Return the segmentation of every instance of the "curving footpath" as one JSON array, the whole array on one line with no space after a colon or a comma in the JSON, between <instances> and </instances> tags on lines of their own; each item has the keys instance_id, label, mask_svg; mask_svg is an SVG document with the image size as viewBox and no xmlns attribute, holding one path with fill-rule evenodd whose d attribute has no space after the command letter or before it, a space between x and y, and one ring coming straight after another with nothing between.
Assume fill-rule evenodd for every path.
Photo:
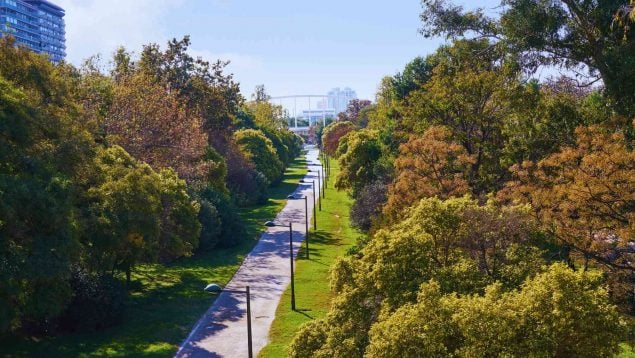
<instances>
[{"instance_id":1,"label":"curving footpath","mask_svg":"<svg viewBox=\"0 0 635 358\"><path fill-rule=\"evenodd\" d=\"M246 285L250 285L253 349L254 357L267 344L269 331L281 296L290 282L289 245L289 229L282 227L272 227L263 233L258 243L249 254L239 269L225 288L230 290L244 291ZM245 294L222 292L199 321L176 353L176 357L248 357L247 343L246 299ZM295 258L305 236L305 200L289 200L275 219L276 223L286 225L293 222L293 249ZM309 221L313 206L313 192L311 186L300 184L294 193L298 197L309 196ZM310 169L320 169L310 164L318 162L318 149L309 149L306 159ZM318 179L310 172L304 179ZM319 195L317 186L315 195Z\"/></svg>"}]
</instances>

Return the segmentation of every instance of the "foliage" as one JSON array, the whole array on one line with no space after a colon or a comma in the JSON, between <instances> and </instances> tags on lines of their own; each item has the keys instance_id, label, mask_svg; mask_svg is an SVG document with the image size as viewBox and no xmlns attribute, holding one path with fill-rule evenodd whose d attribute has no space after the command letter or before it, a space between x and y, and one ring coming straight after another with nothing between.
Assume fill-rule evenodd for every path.
<instances>
[{"instance_id":1,"label":"foliage","mask_svg":"<svg viewBox=\"0 0 635 358\"><path fill-rule=\"evenodd\" d=\"M481 293L488 284L498 281L508 290L516 287L528 277L540 271L545 262L541 256L541 250L536 247L533 224L527 207L502 207L492 200L485 207L468 198L457 198L444 201L433 198L424 200L407 212L409 216L394 226L378 230L367 244L357 255L340 260L333 268L331 284L337 295L327 319L328 326L327 338L316 354L343 356L361 356L368 343L368 332L378 319L389 316L403 305L414 303L420 286L432 279L438 280L442 293Z\"/></svg>"},{"instance_id":2,"label":"foliage","mask_svg":"<svg viewBox=\"0 0 635 358\"><path fill-rule=\"evenodd\" d=\"M380 181L376 181L364 187L358 195L355 202L352 207L350 213L352 225L364 232L368 232L371 228L373 221L381 215L382 209L387 199L388 186Z\"/></svg>"},{"instance_id":3,"label":"foliage","mask_svg":"<svg viewBox=\"0 0 635 358\"><path fill-rule=\"evenodd\" d=\"M137 262L168 262L182 256L191 255L198 244L200 225L197 219L199 205L191 201L186 191L185 182L179 179L174 171L167 169L157 173L145 164L140 164L120 147L116 146L102 151L97 159L100 176L96 185L89 189L90 211L85 237L93 242L88 246L93 267L103 272L124 270L129 281L131 270Z\"/></svg>"},{"instance_id":4,"label":"foliage","mask_svg":"<svg viewBox=\"0 0 635 358\"><path fill-rule=\"evenodd\" d=\"M117 325L122 321L125 311L125 304L127 296L127 291L120 281L108 275L94 275L75 267L70 280L72 291L72 299L58 320L61 329L66 332L88 332L102 329Z\"/></svg>"},{"instance_id":5,"label":"foliage","mask_svg":"<svg viewBox=\"0 0 635 358\"><path fill-rule=\"evenodd\" d=\"M577 142L575 146L567 147L535 164L528 162L513 169L518 177L519 181L510 183L506 195L532 204L545 229L551 231L560 242L582 257L581 263L586 267L590 259L615 269L624 269L633 271L632 260L633 251L632 243L635 238L633 204L635 200L635 154L621 133L611 133L598 126L579 127L576 131Z\"/></svg>"},{"instance_id":6,"label":"foliage","mask_svg":"<svg viewBox=\"0 0 635 358\"><path fill-rule=\"evenodd\" d=\"M469 190L467 178L471 166L474 162L473 156L468 155L464 147L452 141L452 134L447 128L434 126L429 128L421 137L414 137L400 147L400 154L395 162L395 180L390 189L389 197L385 212L394 215L401 209L407 208L422 198L433 197L447 198L466 194Z\"/></svg>"},{"instance_id":7,"label":"foliage","mask_svg":"<svg viewBox=\"0 0 635 358\"><path fill-rule=\"evenodd\" d=\"M378 137L378 131L363 129L365 130L354 131L345 136L340 139L340 143L336 154L339 158L339 163L341 170L337 177L336 188L349 190L355 198L363 187L378 179L380 174L376 168L382 152L382 147Z\"/></svg>"},{"instance_id":8,"label":"foliage","mask_svg":"<svg viewBox=\"0 0 635 358\"><path fill-rule=\"evenodd\" d=\"M402 72L395 75L391 80L391 88L394 92L395 97L400 100L406 99L407 96L412 92L420 88L428 81L432 74L432 70L434 67L431 63L432 57L427 58L417 57L407 64Z\"/></svg>"},{"instance_id":9,"label":"foliage","mask_svg":"<svg viewBox=\"0 0 635 358\"><path fill-rule=\"evenodd\" d=\"M495 190L501 187L507 173L500 166L501 149L504 145L504 138L502 134L503 123L511 111L509 103L517 94L519 88L517 64L513 57L503 57L489 49L490 42L482 41L459 41L450 46L441 47L435 55L436 65L432 71L432 77L417 91L413 92L410 96L404 119L405 130L409 133L424 133L430 126L445 126L451 131L453 141L464 147L465 153L473 159L466 177L473 192L479 194Z\"/></svg>"},{"instance_id":10,"label":"foliage","mask_svg":"<svg viewBox=\"0 0 635 358\"><path fill-rule=\"evenodd\" d=\"M207 188L200 193L199 197L201 201L201 211L198 215L202 225L200 251L212 250L215 247L225 248L237 246L242 243L241 239L245 233L244 224L239 215L237 209L229 197L210 188Z\"/></svg>"},{"instance_id":11,"label":"foliage","mask_svg":"<svg viewBox=\"0 0 635 358\"><path fill-rule=\"evenodd\" d=\"M542 65L557 65L573 70L588 70L591 83L601 79L607 94L612 100L614 108L622 115L635 115L634 79L635 63L629 59L634 58L635 46L632 35L634 30L630 28L623 34L612 30L611 22L614 14L625 2L620 0L603 1L563 0L549 2L534 0L502 0L500 18L489 18L482 9L466 11L461 7L450 4L444 0L422 0L424 11L420 14L423 24L422 33L427 36L444 35L451 38L464 37L490 38L496 41L496 46L503 52L519 54L524 68L532 72Z\"/></svg>"},{"instance_id":12,"label":"foliage","mask_svg":"<svg viewBox=\"0 0 635 358\"><path fill-rule=\"evenodd\" d=\"M497 284L489 286L485 294L469 296L442 295L438 284L433 281L421 287L416 304L405 305L371 329L369 346L367 352L368 357L405 356L572 356L588 357L609 356L616 354L624 326L617 315L615 307L609 304L607 292L601 285L600 274L573 271L564 265L556 263L542 273L524 283L520 290L504 293Z\"/></svg>"},{"instance_id":13,"label":"foliage","mask_svg":"<svg viewBox=\"0 0 635 358\"><path fill-rule=\"evenodd\" d=\"M93 151L93 142L78 114L78 108L72 97L71 85L65 76L64 68L52 66L44 56L39 56L22 47L13 47L13 39L3 38L0 42L0 287L0 332L46 328L46 321L60 313L71 297L69 281L71 265L78 260L79 247L73 221L73 201L77 191L72 182L80 177Z\"/></svg>"},{"instance_id":14,"label":"foliage","mask_svg":"<svg viewBox=\"0 0 635 358\"><path fill-rule=\"evenodd\" d=\"M207 139L202 129L202 122L200 118L188 114L184 106L175 93L166 93L163 86L149 77L137 75L123 81L115 87L111 109L107 115L106 129L112 143L118 144L136 158L145 162L157 170L169 167L175 168L180 176L191 181L200 180L208 170L203 159L207 143Z\"/></svg>"},{"instance_id":15,"label":"foliage","mask_svg":"<svg viewBox=\"0 0 635 358\"><path fill-rule=\"evenodd\" d=\"M352 123L356 125L363 128L367 125L368 121L367 114L367 110L372 104L370 100L365 100L353 99L348 103L346 111L338 114L338 121L347 121Z\"/></svg>"},{"instance_id":16,"label":"foliage","mask_svg":"<svg viewBox=\"0 0 635 358\"><path fill-rule=\"evenodd\" d=\"M335 156L339 145L340 139L350 132L355 128L352 122L346 121L338 121L332 123L325 127L322 133L322 137L321 141L322 145L322 149L330 156Z\"/></svg>"},{"instance_id":17,"label":"foliage","mask_svg":"<svg viewBox=\"0 0 635 358\"><path fill-rule=\"evenodd\" d=\"M234 137L235 142L240 148L243 154L255 165L256 169L264 175L269 182L275 182L281 177L283 169L283 164L278 157L277 153L271 141L261 131L252 129L243 129L235 132Z\"/></svg>"}]
</instances>

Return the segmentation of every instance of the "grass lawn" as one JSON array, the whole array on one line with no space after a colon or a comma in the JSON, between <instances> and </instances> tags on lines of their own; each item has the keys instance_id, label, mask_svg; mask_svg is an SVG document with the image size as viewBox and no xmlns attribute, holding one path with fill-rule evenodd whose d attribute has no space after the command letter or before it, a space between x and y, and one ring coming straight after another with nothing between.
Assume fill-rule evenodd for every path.
<instances>
[{"instance_id":1,"label":"grass lawn","mask_svg":"<svg viewBox=\"0 0 635 358\"><path fill-rule=\"evenodd\" d=\"M306 173L306 161L302 158L293 162L285 174L283 181L270 188L270 199L267 204L254 207L241 209L241 216L245 221L248 237L240 247L220 250L180 260L168 266L156 265L140 265L133 274L133 284L125 321L121 325L99 332L87 334L75 334L49 338L11 339L0 343L0 356L13 357L142 356L168 357L174 354L191 329L215 298L202 292L205 283L214 282L225 284L229 281L258 240L263 229L262 223L273 218L286 203L286 196L295 190L298 183Z\"/></svg>"},{"instance_id":2,"label":"grass lawn","mask_svg":"<svg viewBox=\"0 0 635 358\"><path fill-rule=\"evenodd\" d=\"M270 342L260 353L259 357L287 357L287 347L302 324L313 319L324 317L329 310L332 297L329 287L329 271L330 267L338 257L343 256L351 246L355 244L359 233L350 227L349 220L349 211L352 201L345 192L339 192L334 189L334 182L339 170L336 161L332 159L329 187L325 192L326 196L322 204L322 212L318 211L317 218L318 231L310 233L309 239L310 245L310 260L305 259L305 252L301 251L298 256L295 273L296 305L297 311L290 311L290 289L286 290L281 299L270 333Z\"/></svg>"}]
</instances>

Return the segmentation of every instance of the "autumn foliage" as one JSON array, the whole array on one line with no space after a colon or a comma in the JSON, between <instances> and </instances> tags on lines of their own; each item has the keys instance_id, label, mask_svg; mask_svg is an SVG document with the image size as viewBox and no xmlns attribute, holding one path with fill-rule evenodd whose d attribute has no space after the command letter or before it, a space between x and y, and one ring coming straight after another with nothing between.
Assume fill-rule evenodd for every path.
<instances>
[{"instance_id":1,"label":"autumn foliage","mask_svg":"<svg viewBox=\"0 0 635 358\"><path fill-rule=\"evenodd\" d=\"M452 141L452 134L447 128L435 126L430 128L420 137L413 137L406 143L401 145L400 154L395 163L395 180L389 191L389 199L385 209L387 213L395 213L414 204L419 198L430 197L448 198L465 194L470 190L467 179L470 166L474 161L472 157L468 155L462 146Z\"/></svg>"},{"instance_id":2,"label":"autumn foliage","mask_svg":"<svg viewBox=\"0 0 635 358\"><path fill-rule=\"evenodd\" d=\"M322 135L322 146L324 151L331 156L335 156L341 138L343 137L355 128L351 122L345 121L338 121L331 124L324 128Z\"/></svg>"}]
</instances>

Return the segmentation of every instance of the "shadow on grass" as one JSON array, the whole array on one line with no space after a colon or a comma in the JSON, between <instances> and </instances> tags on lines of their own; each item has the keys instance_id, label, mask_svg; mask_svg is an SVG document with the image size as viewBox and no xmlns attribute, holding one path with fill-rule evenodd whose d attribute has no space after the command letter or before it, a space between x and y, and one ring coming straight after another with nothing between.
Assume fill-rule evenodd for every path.
<instances>
[{"instance_id":1,"label":"shadow on grass","mask_svg":"<svg viewBox=\"0 0 635 358\"><path fill-rule=\"evenodd\" d=\"M319 264L328 265L322 263L318 260L315 259L315 256L319 258L323 256L322 253L323 251L327 250L326 246L336 245L340 245L340 240L332 235L334 234L324 231L319 230L314 232L310 232L309 237L310 261L314 261ZM307 260L306 255L306 247L304 244L299 251L297 259L300 260Z\"/></svg>"},{"instance_id":2,"label":"shadow on grass","mask_svg":"<svg viewBox=\"0 0 635 358\"><path fill-rule=\"evenodd\" d=\"M79 356L112 357L134 356L145 357L167 357L173 355L181 342L189 333L192 327L214 300L202 291L204 285L213 281L226 285L240 265L244 257L251 251L264 228L264 221L273 219L283 206L287 196L294 191L306 172L306 160L297 158L289 167L283 181L270 187L270 199L265 205L240 209L240 214L245 222L247 236L240 245L232 248L215 250L179 260L168 266L156 265L141 265L134 271L127 312L125 320L118 326L92 333L70 334L54 337L44 337L35 339L10 337L0 339L0 357L75 357Z\"/></svg>"}]
</instances>

